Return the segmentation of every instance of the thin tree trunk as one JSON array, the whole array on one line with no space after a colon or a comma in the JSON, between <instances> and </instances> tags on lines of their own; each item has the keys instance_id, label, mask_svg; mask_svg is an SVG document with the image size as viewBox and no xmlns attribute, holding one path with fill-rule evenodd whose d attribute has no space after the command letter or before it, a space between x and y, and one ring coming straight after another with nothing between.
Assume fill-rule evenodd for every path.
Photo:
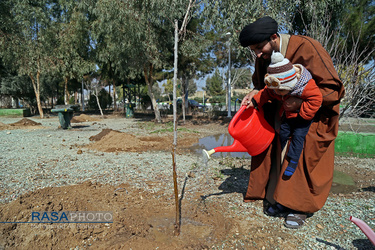
<instances>
[{"instance_id":1,"label":"thin tree trunk","mask_svg":"<svg viewBox=\"0 0 375 250\"><path fill-rule=\"evenodd\" d=\"M175 234L177 237L180 233L180 217L181 219L179 205L180 207L180 202L178 198L177 172L176 167L176 161L175 154L177 146L177 118L176 95L177 75L178 69L177 71L178 59L178 22L179 21L175 20L175 33L174 56L174 71L173 94L173 110L174 138L172 146L173 171L174 189L175 198L176 214L175 229Z\"/></svg>"},{"instance_id":2,"label":"thin tree trunk","mask_svg":"<svg viewBox=\"0 0 375 250\"><path fill-rule=\"evenodd\" d=\"M64 104L67 105L68 105L68 99L69 101L68 97L69 99L68 94L68 77L65 77L64 88Z\"/></svg>"},{"instance_id":3,"label":"thin tree trunk","mask_svg":"<svg viewBox=\"0 0 375 250\"><path fill-rule=\"evenodd\" d=\"M152 86L153 85L148 82L147 83L148 87L148 94L151 100L152 104L152 105L154 109L155 118L157 122L161 123L161 119L160 112L158 108L157 101L156 103L156 99L152 91L151 92Z\"/></svg>"},{"instance_id":4,"label":"thin tree trunk","mask_svg":"<svg viewBox=\"0 0 375 250\"><path fill-rule=\"evenodd\" d=\"M186 90L184 86L184 80L185 79L181 78L181 82L182 90L183 93L181 99L182 97L182 107L183 119L183 123L185 123L186 111L186 99L185 101L186 95Z\"/></svg>"},{"instance_id":5,"label":"thin tree trunk","mask_svg":"<svg viewBox=\"0 0 375 250\"><path fill-rule=\"evenodd\" d=\"M95 95L98 107L100 111L102 119L104 117L102 109L100 103L98 96L98 93L96 89L95 91Z\"/></svg>"},{"instance_id":6,"label":"thin tree trunk","mask_svg":"<svg viewBox=\"0 0 375 250\"><path fill-rule=\"evenodd\" d=\"M114 110L115 112L117 110L116 97L116 84L114 79L113 82L113 98L114 106L113 104Z\"/></svg>"},{"instance_id":7,"label":"thin tree trunk","mask_svg":"<svg viewBox=\"0 0 375 250\"><path fill-rule=\"evenodd\" d=\"M148 70L146 66L144 68L144 72L145 80L147 84L148 88L148 94L151 100L154 110L155 118L158 123L161 123L161 120L160 111L157 104L156 99L152 91L153 82L152 78L153 66L151 63Z\"/></svg>"},{"instance_id":8,"label":"thin tree trunk","mask_svg":"<svg viewBox=\"0 0 375 250\"><path fill-rule=\"evenodd\" d=\"M44 118L44 115L40 99L40 73L38 69L37 74L37 78L35 83L35 79L32 74L33 73L29 73L29 75L31 79L34 91L36 97L37 105L41 120L42 119Z\"/></svg>"},{"instance_id":9,"label":"thin tree trunk","mask_svg":"<svg viewBox=\"0 0 375 250\"><path fill-rule=\"evenodd\" d=\"M181 82L182 82L183 98L183 121L185 124L186 114L190 114L191 111L189 107L189 103L188 99L189 94L188 93L189 82L189 78L187 74L185 74ZM187 104L186 102L187 99Z\"/></svg>"}]
</instances>

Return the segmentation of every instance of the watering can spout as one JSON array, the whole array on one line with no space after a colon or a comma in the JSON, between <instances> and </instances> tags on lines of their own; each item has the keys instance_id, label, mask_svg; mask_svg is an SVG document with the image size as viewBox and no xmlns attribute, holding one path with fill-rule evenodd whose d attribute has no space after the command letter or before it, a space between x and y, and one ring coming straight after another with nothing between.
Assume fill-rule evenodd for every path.
<instances>
[{"instance_id":1,"label":"watering can spout","mask_svg":"<svg viewBox=\"0 0 375 250\"><path fill-rule=\"evenodd\" d=\"M203 153L206 158L208 159L212 158L210 156L215 153L218 152L248 152L248 150L238 141L236 140L235 139L233 144L229 146L225 146L217 147L208 151L207 152L204 148L203 151Z\"/></svg>"},{"instance_id":2,"label":"watering can spout","mask_svg":"<svg viewBox=\"0 0 375 250\"><path fill-rule=\"evenodd\" d=\"M208 159L212 158L210 157L214 152L215 154L215 149L210 149L212 150L206 151L204 148L203 151L203 155Z\"/></svg>"},{"instance_id":3,"label":"watering can spout","mask_svg":"<svg viewBox=\"0 0 375 250\"><path fill-rule=\"evenodd\" d=\"M215 152L248 152L248 151L238 140L234 140L233 144L229 146L223 146L214 148Z\"/></svg>"}]
</instances>

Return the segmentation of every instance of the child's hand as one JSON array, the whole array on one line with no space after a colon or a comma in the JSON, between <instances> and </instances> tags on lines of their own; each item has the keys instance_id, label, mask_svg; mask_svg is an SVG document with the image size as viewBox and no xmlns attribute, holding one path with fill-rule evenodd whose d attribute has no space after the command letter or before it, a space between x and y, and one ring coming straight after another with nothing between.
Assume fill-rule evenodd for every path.
<instances>
[{"instance_id":1,"label":"child's hand","mask_svg":"<svg viewBox=\"0 0 375 250\"><path fill-rule=\"evenodd\" d=\"M241 103L242 106L247 106L246 109L251 108L249 107L254 107L254 104L252 102L252 98L260 91L256 90L254 90L252 91L244 97Z\"/></svg>"}]
</instances>

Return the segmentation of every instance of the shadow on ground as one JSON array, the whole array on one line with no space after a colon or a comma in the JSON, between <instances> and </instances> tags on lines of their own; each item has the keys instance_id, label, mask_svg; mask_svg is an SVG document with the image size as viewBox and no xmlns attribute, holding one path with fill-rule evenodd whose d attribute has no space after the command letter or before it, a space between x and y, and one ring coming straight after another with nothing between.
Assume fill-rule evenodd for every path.
<instances>
[{"instance_id":1,"label":"shadow on ground","mask_svg":"<svg viewBox=\"0 0 375 250\"><path fill-rule=\"evenodd\" d=\"M225 175L223 176L228 176L224 181L218 188L218 189L223 191L222 192L214 193L202 196L202 199L205 199L211 196L217 196L232 193L239 193L244 195L246 192L248 184L250 173L251 172L247 169L241 168L232 168L230 169L226 169L220 170L220 174Z\"/></svg>"}]
</instances>

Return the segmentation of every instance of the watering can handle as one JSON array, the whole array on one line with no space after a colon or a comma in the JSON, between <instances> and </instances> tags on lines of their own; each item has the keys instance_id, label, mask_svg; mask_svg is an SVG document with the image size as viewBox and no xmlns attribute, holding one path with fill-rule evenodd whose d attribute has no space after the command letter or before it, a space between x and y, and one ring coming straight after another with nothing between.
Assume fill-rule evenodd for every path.
<instances>
[{"instance_id":1,"label":"watering can handle","mask_svg":"<svg viewBox=\"0 0 375 250\"><path fill-rule=\"evenodd\" d=\"M233 136L231 133L231 131L233 131L235 125L240 118L243 113L247 110L247 106L243 105L236 113L233 117L230 123L229 124L228 129L229 133ZM250 107L249 109L254 109L254 107Z\"/></svg>"},{"instance_id":2,"label":"watering can handle","mask_svg":"<svg viewBox=\"0 0 375 250\"><path fill-rule=\"evenodd\" d=\"M257 105L254 105L254 107L250 107L249 109L254 109L258 111L260 114L261 112L262 117L264 114L264 112L262 108ZM234 119L238 113L239 116L240 115L247 109L247 106L243 105L237 112L233 118ZM254 103L256 103L255 100Z\"/></svg>"}]
</instances>

